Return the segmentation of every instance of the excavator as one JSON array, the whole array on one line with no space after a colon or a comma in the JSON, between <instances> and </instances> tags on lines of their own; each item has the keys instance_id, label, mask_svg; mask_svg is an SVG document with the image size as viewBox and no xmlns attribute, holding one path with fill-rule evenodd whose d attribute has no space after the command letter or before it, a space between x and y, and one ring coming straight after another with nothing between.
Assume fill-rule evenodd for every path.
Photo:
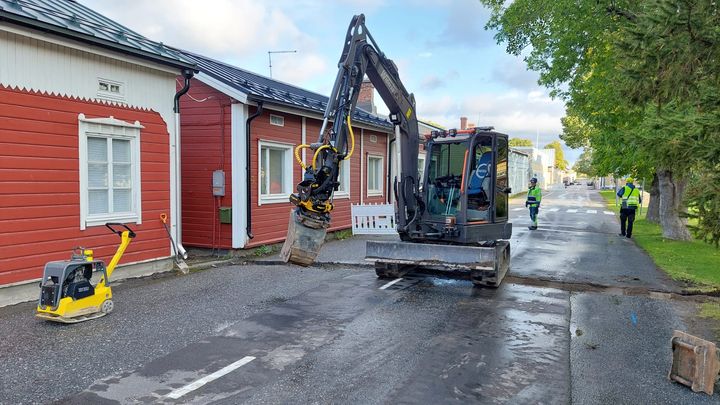
<instances>
[{"instance_id":1,"label":"excavator","mask_svg":"<svg viewBox=\"0 0 720 405\"><path fill-rule=\"evenodd\" d=\"M374 262L377 276L381 278L397 278L410 271L428 273L445 277L470 279L476 285L498 287L509 268L512 225L508 220L508 136L494 131L492 126L434 131L423 138L426 155L422 178L418 170L420 138L414 97L401 82L396 64L383 54L365 25L365 17L361 14L353 17L347 32L336 79L329 97L317 143L297 145L295 157L304 169L303 178L289 198L296 207L291 211L287 237L280 254L284 261L306 266L312 264L324 242L331 218L333 192L338 190L339 164L354 152L355 138L351 120L365 75L373 85L389 109L389 119L395 127L399 172L393 183L395 221L399 241L368 241L366 245L366 260ZM300 158L300 152L306 148L311 150L312 162L305 165Z\"/></svg>"}]
</instances>

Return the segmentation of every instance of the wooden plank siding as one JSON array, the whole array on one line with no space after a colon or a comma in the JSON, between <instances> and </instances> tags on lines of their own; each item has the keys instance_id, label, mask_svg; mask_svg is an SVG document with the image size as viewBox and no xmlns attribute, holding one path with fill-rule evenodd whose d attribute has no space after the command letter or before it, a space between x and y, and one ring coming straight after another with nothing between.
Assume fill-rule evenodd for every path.
<instances>
[{"instance_id":1,"label":"wooden plank siding","mask_svg":"<svg viewBox=\"0 0 720 405\"><path fill-rule=\"evenodd\" d=\"M247 247L252 247L272 243L283 242L286 236L289 214L294 206L290 202L275 203L258 205L258 140L279 142L294 145L300 144L302 133L302 117L282 112L276 112L266 108L262 115L252 122L251 137L251 164L253 169L251 174L252 194L251 201L253 209L252 219L254 238L248 242ZM351 219L350 204L356 204L360 202L360 193L362 192L366 202L385 202L385 196L367 198L367 191L365 186L360 184L360 163L361 159L360 128L355 128L356 144L354 153L350 160L350 197L339 197L334 200L335 207L331 214L332 218L331 231L351 228ZM365 130L365 151L382 155L387 163L386 151L387 134L375 131ZM316 141L322 124L321 120L306 118L306 142L311 143ZM302 174L302 168L294 162L293 171L293 190L295 184L300 181ZM281 127L270 124L270 114L282 116L285 120L285 126ZM377 135L377 144L369 145L369 134ZM305 161L310 162L311 156L309 150ZM256 110L251 108L250 115Z\"/></svg>"},{"instance_id":2,"label":"wooden plank siding","mask_svg":"<svg viewBox=\"0 0 720 405\"><path fill-rule=\"evenodd\" d=\"M93 249L96 257L109 262L120 240L103 226L88 227L85 231L80 231L80 209L78 131L78 114L83 113L87 118L112 117L129 122L139 121L144 127L141 131L141 156L142 224L133 226L138 236L128 248L120 263L129 263L170 256L170 248L166 233L159 218L161 213L169 213L169 137L166 124L159 114L152 111L10 88L0 85L0 285L39 278L47 261L68 259L73 248L79 245Z\"/></svg>"},{"instance_id":3,"label":"wooden plank siding","mask_svg":"<svg viewBox=\"0 0 720 405\"><path fill-rule=\"evenodd\" d=\"M182 176L182 214L183 244L187 246L232 249L232 224L219 224L218 206L232 207L232 170L245 170L244 164L239 168L232 168L231 129L231 103L237 102L210 86L193 78L188 96L181 98ZM294 206L288 201L258 204L258 163L259 141L268 141L297 146L302 142L302 115L277 111L266 105L263 114L253 120L251 124L251 169L250 178L253 239L247 241L246 248L279 242L285 239L290 211ZM356 144L350 164L350 197L335 197L331 231L350 228L350 205L359 203L362 195L366 202L385 202L387 196L367 197L366 180L361 185L360 178L361 163L360 128L355 128ZM365 152L382 155L386 162L387 133L365 130ZM216 200L212 195L211 182L213 170L225 170L225 196ZM322 122L318 119L306 118L306 141L310 143L316 141ZM302 177L302 170L293 157L292 190ZM270 114L284 117L284 127L270 124ZM248 106L248 117L258 110L253 106ZM377 143L369 143L370 134L377 135ZM245 203L240 202L239 208L245 216ZM242 156L235 161L244 162L246 157ZM308 150L307 162L313 157Z\"/></svg>"},{"instance_id":4,"label":"wooden plank siding","mask_svg":"<svg viewBox=\"0 0 720 405\"><path fill-rule=\"evenodd\" d=\"M232 99L196 79L192 79L189 94L181 98L181 138L182 217L183 245L211 248L230 248L232 244L232 224L219 224L219 206L232 207L231 126L231 103ZM212 176L214 170L225 170L225 197L214 197L212 193Z\"/></svg>"}]
</instances>

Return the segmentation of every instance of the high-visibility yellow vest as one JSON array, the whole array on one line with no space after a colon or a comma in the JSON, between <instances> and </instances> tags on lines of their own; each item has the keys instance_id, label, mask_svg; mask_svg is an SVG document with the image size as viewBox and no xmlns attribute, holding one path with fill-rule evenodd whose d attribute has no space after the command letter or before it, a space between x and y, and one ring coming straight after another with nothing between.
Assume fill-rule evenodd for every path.
<instances>
[{"instance_id":1,"label":"high-visibility yellow vest","mask_svg":"<svg viewBox=\"0 0 720 405\"><path fill-rule=\"evenodd\" d=\"M636 207L639 205L640 197L640 191L636 188L632 188L628 186L624 186L623 194L621 199L627 201L627 206L632 207Z\"/></svg>"}]
</instances>

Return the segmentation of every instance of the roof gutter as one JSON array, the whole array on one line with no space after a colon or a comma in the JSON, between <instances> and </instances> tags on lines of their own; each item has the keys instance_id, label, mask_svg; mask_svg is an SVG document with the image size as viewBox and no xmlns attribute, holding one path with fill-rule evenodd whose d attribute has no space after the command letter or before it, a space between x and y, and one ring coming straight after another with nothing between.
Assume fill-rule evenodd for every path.
<instances>
[{"instance_id":1,"label":"roof gutter","mask_svg":"<svg viewBox=\"0 0 720 405\"><path fill-rule=\"evenodd\" d=\"M246 187L246 193L247 197L246 202L246 231L248 239L253 239L254 237L252 230L252 215L251 194L252 190L251 183L251 122L256 118L262 114L264 101L257 101L257 111L246 119L246 125L246 180L247 178Z\"/></svg>"}]
</instances>

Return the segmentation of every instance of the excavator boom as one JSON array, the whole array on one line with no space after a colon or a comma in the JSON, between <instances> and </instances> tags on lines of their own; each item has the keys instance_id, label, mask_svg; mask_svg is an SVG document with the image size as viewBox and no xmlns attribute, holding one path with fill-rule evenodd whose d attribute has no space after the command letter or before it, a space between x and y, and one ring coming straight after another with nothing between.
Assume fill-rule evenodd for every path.
<instances>
[{"instance_id":1,"label":"excavator boom","mask_svg":"<svg viewBox=\"0 0 720 405\"><path fill-rule=\"evenodd\" d=\"M312 263L324 241L325 232L330 222L330 213L333 209L332 196L339 186L338 178L340 162L352 155L354 148L354 135L352 127L352 118L357 102L363 80L366 75L374 85L389 110L392 123L399 128L400 138L398 144L401 150L416 151L401 160L401 175L398 183L400 192L397 199L398 209L397 224L400 229L408 229L412 219L417 217L418 199L418 169L417 152L419 144L418 124L416 116L414 96L407 91L401 81L395 63L384 56L365 26L365 18L362 14L353 17L347 32L343 50L338 65L338 73L329 98L317 142L298 146L296 153L305 148L311 149L312 163L303 166L304 172L303 180L297 185L297 192L291 195L290 200L296 206L290 216L288 236L281 252L283 260L306 266Z\"/></svg>"},{"instance_id":2,"label":"excavator boom","mask_svg":"<svg viewBox=\"0 0 720 405\"><path fill-rule=\"evenodd\" d=\"M313 263L323 244L333 208L332 196L339 186L338 178L340 163L352 155L355 147L352 118L365 75L370 80L387 106L390 120L396 129L395 143L399 153L399 172L393 183L395 202L395 221L400 241L366 244L366 259L374 262L379 277L393 277L411 269L422 268L458 277L458 273L478 284L498 286L509 267L509 241L513 227L508 221L508 137L488 127L441 131L425 136L425 164L423 178L419 178L418 161L420 139L414 96L405 89L395 64L383 54L366 28L364 15L357 15L350 22L338 67L338 73L330 95L317 142L296 147L296 157L304 169L304 176L290 200L296 206L291 212L287 238L280 254L285 261L307 266ZM311 149L312 160L308 165L299 160L299 151L304 148Z\"/></svg>"}]
</instances>

